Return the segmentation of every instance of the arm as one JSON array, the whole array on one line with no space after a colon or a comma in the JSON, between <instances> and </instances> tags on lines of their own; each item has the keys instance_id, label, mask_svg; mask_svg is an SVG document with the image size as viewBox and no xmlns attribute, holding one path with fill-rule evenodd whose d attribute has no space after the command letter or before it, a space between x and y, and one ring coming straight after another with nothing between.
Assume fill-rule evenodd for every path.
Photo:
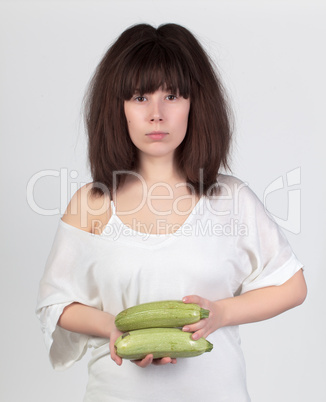
<instances>
[{"instance_id":1,"label":"arm","mask_svg":"<svg viewBox=\"0 0 326 402\"><path fill-rule=\"evenodd\" d=\"M210 310L209 318L200 320L198 323L183 327L184 331L194 332L193 339L198 339L201 337L206 337L211 333L222 327L242 324L260 321L271 318L303 303L306 297L307 291L306 283L301 269L286 282L279 286L272 286L250 291L241 295L212 302L198 296L187 296L182 300L186 303L197 303L203 308Z\"/></svg>"},{"instance_id":2,"label":"arm","mask_svg":"<svg viewBox=\"0 0 326 402\"><path fill-rule=\"evenodd\" d=\"M70 331L88 335L106 338L110 338L110 349L111 357L118 365L122 365L122 359L116 355L114 348L114 343L116 340L122 333L116 328L114 323L115 317L110 314L89 306L78 303L72 303L65 308L58 321L58 325L63 328Z\"/></svg>"},{"instance_id":3,"label":"arm","mask_svg":"<svg viewBox=\"0 0 326 402\"><path fill-rule=\"evenodd\" d=\"M111 357L118 365L122 365L122 359L115 353L114 344L117 339L122 333L116 327L114 322L115 318L113 315L92 307L75 302L67 306L62 313L58 321L58 325L63 328L70 331L91 336L107 338L110 340L110 353ZM105 205L103 197L92 197L90 193L91 184L88 184L77 191L72 198L62 219L65 222L82 230L96 234L100 233L102 227L104 227L108 220L108 211L102 206ZM151 363L158 364L175 363L176 359L164 358L153 361L153 355L148 355L144 360L134 362L140 367L144 367Z\"/></svg>"},{"instance_id":4,"label":"arm","mask_svg":"<svg viewBox=\"0 0 326 402\"><path fill-rule=\"evenodd\" d=\"M89 306L78 303L72 303L65 308L58 321L58 325L63 328L70 331L85 334L91 336L96 336L110 339L110 353L111 357L117 365L122 365L122 359L115 353L114 344L117 338L123 333L117 329L115 325L115 317L110 314ZM176 363L176 359L166 358L153 360L153 355L148 355L143 360L135 361L133 362L140 367L145 367L151 363L159 365L170 363Z\"/></svg>"},{"instance_id":5,"label":"arm","mask_svg":"<svg viewBox=\"0 0 326 402\"><path fill-rule=\"evenodd\" d=\"M101 337L110 339L110 351L112 359L120 366L123 360L114 352L114 342L121 334L115 326L114 322L115 316L95 308L75 302L67 306L63 311L58 321L58 325L63 328L70 331L91 336ZM95 234L96 225L104 226L108 219L108 211L104 209L105 203L103 197L92 197L90 191L92 185L89 183L79 189L72 198L62 218L63 221L79 229Z\"/></svg>"}]
</instances>

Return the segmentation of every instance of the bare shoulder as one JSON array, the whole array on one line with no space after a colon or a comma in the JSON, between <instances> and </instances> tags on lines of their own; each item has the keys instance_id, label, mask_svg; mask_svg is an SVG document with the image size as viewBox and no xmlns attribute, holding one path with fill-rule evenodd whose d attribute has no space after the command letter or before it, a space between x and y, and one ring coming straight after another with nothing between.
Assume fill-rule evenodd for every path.
<instances>
[{"instance_id":1,"label":"bare shoulder","mask_svg":"<svg viewBox=\"0 0 326 402\"><path fill-rule=\"evenodd\" d=\"M91 190L94 183L88 183L76 191L67 207L66 211L62 217L62 221L87 232L96 234L100 234L109 220L111 215L109 197L105 195L96 196L92 195Z\"/></svg>"}]
</instances>

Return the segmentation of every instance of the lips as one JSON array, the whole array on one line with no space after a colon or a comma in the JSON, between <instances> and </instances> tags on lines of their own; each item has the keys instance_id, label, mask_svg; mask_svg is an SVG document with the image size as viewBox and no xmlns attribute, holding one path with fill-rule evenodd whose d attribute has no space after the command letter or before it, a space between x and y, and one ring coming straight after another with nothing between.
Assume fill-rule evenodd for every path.
<instances>
[{"instance_id":1,"label":"lips","mask_svg":"<svg viewBox=\"0 0 326 402\"><path fill-rule=\"evenodd\" d=\"M157 140L162 139L169 134L166 132L154 131L145 135L151 138L151 139L155 139Z\"/></svg>"}]
</instances>

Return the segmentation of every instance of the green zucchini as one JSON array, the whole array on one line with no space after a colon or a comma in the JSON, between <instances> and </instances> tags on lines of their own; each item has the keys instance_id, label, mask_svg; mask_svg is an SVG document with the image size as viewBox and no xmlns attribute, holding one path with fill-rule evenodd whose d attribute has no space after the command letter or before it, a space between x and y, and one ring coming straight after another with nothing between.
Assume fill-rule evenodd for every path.
<instances>
[{"instance_id":1,"label":"green zucchini","mask_svg":"<svg viewBox=\"0 0 326 402\"><path fill-rule=\"evenodd\" d=\"M209 317L209 310L202 309L197 304L187 303L176 300L168 300L141 304L125 309L118 314L115 319L115 324L118 329L123 332L132 330L150 328L162 328L181 327L188 324L192 324L198 322L200 319Z\"/></svg>"},{"instance_id":2,"label":"green zucchini","mask_svg":"<svg viewBox=\"0 0 326 402\"><path fill-rule=\"evenodd\" d=\"M150 328L131 331L125 333L118 338L115 343L115 349L118 356L125 359L134 360L138 360L142 359L149 354L153 354L153 359L166 357L177 358L194 357L210 351L213 349L213 345L203 337L196 341L191 338L192 333L184 332L180 329L176 328Z\"/></svg>"}]
</instances>

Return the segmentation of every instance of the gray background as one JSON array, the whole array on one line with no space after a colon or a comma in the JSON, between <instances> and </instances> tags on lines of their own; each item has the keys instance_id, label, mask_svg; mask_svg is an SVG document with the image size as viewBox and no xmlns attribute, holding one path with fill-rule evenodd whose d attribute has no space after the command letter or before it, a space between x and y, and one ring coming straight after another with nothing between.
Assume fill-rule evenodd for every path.
<instances>
[{"instance_id":1,"label":"gray background","mask_svg":"<svg viewBox=\"0 0 326 402\"><path fill-rule=\"evenodd\" d=\"M269 193L266 200L269 210L285 225L292 212L293 226L285 232L296 254L306 267L305 274L309 290L306 303L269 321L241 326L242 342L248 368L248 386L253 402L289 402L324 401L326 397L325 380L325 306L324 293L325 269L322 263L325 259L325 187L324 183L325 161L322 140L325 130L325 28L326 7L323 1L155 1L19 1L0 2L0 62L1 202L1 320L0 399L7 402L28 401L46 401L77 402L82 400L87 378L87 357L65 372L55 372L50 365L37 319L34 313L38 286L60 217L76 187L91 180L87 166L85 140L81 114L81 104L85 88L98 62L111 42L126 28L134 23L145 22L155 25L166 22L175 22L185 26L196 34L218 65L232 100L236 118L236 142L233 155L233 174L248 182L261 199L274 181L295 169L301 179L292 189L284 187ZM294 188L300 196L301 205L289 196Z\"/></svg>"}]
</instances>

